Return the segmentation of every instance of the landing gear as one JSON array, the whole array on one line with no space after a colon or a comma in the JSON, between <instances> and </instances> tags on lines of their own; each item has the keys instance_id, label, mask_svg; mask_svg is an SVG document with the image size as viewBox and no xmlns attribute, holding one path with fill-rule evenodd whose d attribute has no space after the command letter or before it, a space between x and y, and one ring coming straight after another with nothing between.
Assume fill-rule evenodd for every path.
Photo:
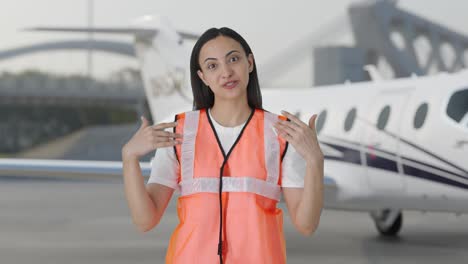
<instances>
[{"instance_id":1,"label":"landing gear","mask_svg":"<svg viewBox=\"0 0 468 264\"><path fill-rule=\"evenodd\" d=\"M371 212L370 214L374 221L376 227L380 234L385 237L396 237L401 228L403 219L401 210L389 209L383 209L385 210L375 211Z\"/></svg>"}]
</instances>

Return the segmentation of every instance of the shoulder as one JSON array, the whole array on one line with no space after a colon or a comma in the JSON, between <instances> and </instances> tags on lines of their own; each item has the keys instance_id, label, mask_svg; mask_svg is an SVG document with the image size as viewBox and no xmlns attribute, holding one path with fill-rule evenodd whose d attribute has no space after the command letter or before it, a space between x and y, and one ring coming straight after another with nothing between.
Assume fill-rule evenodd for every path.
<instances>
[{"instance_id":1,"label":"shoulder","mask_svg":"<svg viewBox=\"0 0 468 264\"><path fill-rule=\"evenodd\" d=\"M196 110L185 112L180 113L175 115L174 120L174 122L177 122L175 127L174 128L174 132L176 133L180 133L184 134L185 129L186 130L194 132L197 129L200 118L200 114L205 112L205 108L200 110Z\"/></svg>"},{"instance_id":2,"label":"shoulder","mask_svg":"<svg viewBox=\"0 0 468 264\"><path fill-rule=\"evenodd\" d=\"M283 116L284 115L279 115L277 114L264 109L258 109L258 111L262 111L264 114L265 119L269 119L273 121L275 121L279 119L283 120L287 120L287 117Z\"/></svg>"},{"instance_id":3,"label":"shoulder","mask_svg":"<svg viewBox=\"0 0 468 264\"><path fill-rule=\"evenodd\" d=\"M199 115L201 113L207 112L206 111L206 109L203 109L199 110L195 110L184 112L179 113L175 115L175 121L179 120L183 120L187 118L187 117L191 117Z\"/></svg>"},{"instance_id":4,"label":"shoulder","mask_svg":"<svg viewBox=\"0 0 468 264\"><path fill-rule=\"evenodd\" d=\"M267 110L260 110L263 111L264 117L264 132L267 138L274 139L280 144L280 147L281 159L282 161L287 152L289 143L283 138L278 135L275 128L274 129L274 124L279 120L286 120L288 119L284 116L273 113Z\"/></svg>"},{"instance_id":5,"label":"shoulder","mask_svg":"<svg viewBox=\"0 0 468 264\"><path fill-rule=\"evenodd\" d=\"M274 126L279 120L286 120L288 119L284 116L273 113L266 110L262 110L263 112L263 120L265 128L265 130L269 133L270 130L273 131L274 135L278 136L278 139L282 140L281 139L277 134L275 129Z\"/></svg>"}]
</instances>

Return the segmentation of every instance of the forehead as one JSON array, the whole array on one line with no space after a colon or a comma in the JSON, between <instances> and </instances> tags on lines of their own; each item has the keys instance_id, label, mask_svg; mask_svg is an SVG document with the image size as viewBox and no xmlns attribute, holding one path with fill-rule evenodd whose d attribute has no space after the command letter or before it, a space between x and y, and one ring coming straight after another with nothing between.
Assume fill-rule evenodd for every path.
<instances>
[{"instance_id":1,"label":"forehead","mask_svg":"<svg viewBox=\"0 0 468 264\"><path fill-rule=\"evenodd\" d=\"M209 41L204 44L200 51L199 61L203 62L207 58L223 58L229 51L236 50L242 53L243 49L239 42L229 37L219 36Z\"/></svg>"}]
</instances>

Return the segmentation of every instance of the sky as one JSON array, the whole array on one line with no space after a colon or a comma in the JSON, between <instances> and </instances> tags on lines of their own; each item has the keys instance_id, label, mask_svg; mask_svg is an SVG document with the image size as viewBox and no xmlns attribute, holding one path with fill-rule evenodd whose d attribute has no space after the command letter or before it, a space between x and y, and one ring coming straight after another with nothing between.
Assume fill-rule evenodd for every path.
<instances>
[{"instance_id":1,"label":"sky","mask_svg":"<svg viewBox=\"0 0 468 264\"><path fill-rule=\"evenodd\" d=\"M229 26L239 32L249 43L254 53L258 66L267 61L275 55L283 51L299 40L318 30L336 17L345 16L347 7L355 1L347 0L312 1L306 0L279 1L275 0L238 0L234 1L210 0L191 1L103 0L94 0L94 8L93 25L98 26L111 26L120 27L130 25L136 18L150 14L160 14L166 16L176 28L195 33L201 33L211 27ZM83 35L33 32L22 31L23 28L43 25L54 26L87 26L87 13L89 0L2 0L2 7L0 11L0 31L2 35L0 45L1 50L48 41L87 38ZM6 71L15 72L30 68L36 68L46 71L66 74L87 72L86 53L77 51L62 51L29 55L0 62L0 72ZM468 34L468 23L466 23L466 10L468 10L468 1L456 0L452 1L430 0L407 0L398 2L398 6L413 13L429 18L459 32ZM93 56L93 77L104 78L114 71L125 66L138 67L136 60L96 52ZM304 60L290 70L277 82L295 86L311 86L311 80L309 76L311 69L309 61ZM116 39L131 42L131 37L113 37ZM305 57L312 56L305 53Z\"/></svg>"}]
</instances>

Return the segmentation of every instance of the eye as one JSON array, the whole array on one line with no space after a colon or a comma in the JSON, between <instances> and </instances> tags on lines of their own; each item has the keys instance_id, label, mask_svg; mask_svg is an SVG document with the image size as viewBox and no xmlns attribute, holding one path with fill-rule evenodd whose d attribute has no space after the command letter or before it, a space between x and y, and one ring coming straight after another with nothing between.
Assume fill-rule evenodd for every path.
<instances>
[{"instance_id":1,"label":"eye","mask_svg":"<svg viewBox=\"0 0 468 264\"><path fill-rule=\"evenodd\" d=\"M217 66L214 64L208 64L207 67L207 69L212 70Z\"/></svg>"},{"instance_id":2,"label":"eye","mask_svg":"<svg viewBox=\"0 0 468 264\"><path fill-rule=\"evenodd\" d=\"M231 62L235 62L239 60L239 57L238 56L235 56L231 57L229 61Z\"/></svg>"}]
</instances>

